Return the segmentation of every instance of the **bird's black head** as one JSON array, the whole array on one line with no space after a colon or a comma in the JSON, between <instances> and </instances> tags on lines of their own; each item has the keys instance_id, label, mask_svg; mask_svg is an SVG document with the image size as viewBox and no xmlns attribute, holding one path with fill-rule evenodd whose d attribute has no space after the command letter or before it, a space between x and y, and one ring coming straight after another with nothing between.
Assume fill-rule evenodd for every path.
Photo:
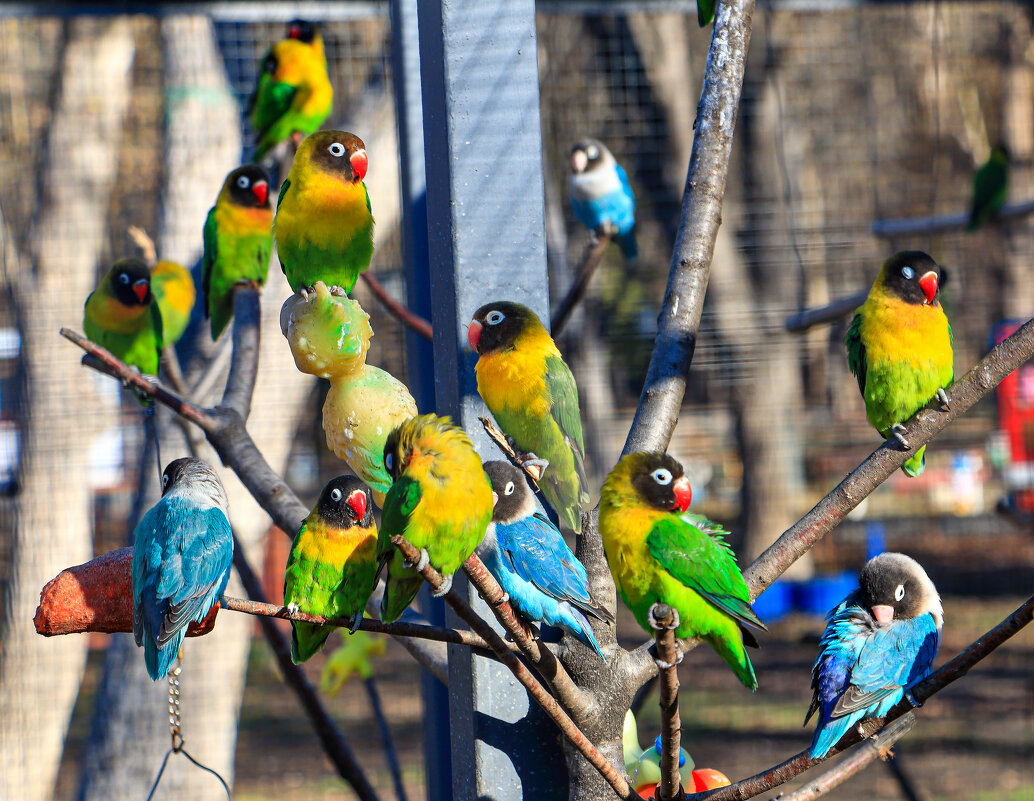
<instances>
[{"instance_id":1,"label":"bird's black head","mask_svg":"<svg viewBox=\"0 0 1034 801\"><path fill-rule=\"evenodd\" d=\"M644 503L654 508L682 512L688 510L692 495L690 484L684 473L683 466L675 459L668 454L655 452L641 452L624 457L631 460L631 481L632 485Z\"/></svg>"},{"instance_id":2,"label":"bird's black head","mask_svg":"<svg viewBox=\"0 0 1034 801\"><path fill-rule=\"evenodd\" d=\"M534 325L542 329L541 321L531 309L523 305L507 301L496 301L482 306L474 314L471 322L468 327L468 342L473 350L479 354L493 353L513 348L520 335Z\"/></svg>"},{"instance_id":3,"label":"bird's black head","mask_svg":"<svg viewBox=\"0 0 1034 801\"><path fill-rule=\"evenodd\" d=\"M249 208L270 208L269 181L268 175L262 167L251 164L247 164L235 169L227 176L224 186L232 203L237 206Z\"/></svg>"},{"instance_id":4,"label":"bird's black head","mask_svg":"<svg viewBox=\"0 0 1034 801\"><path fill-rule=\"evenodd\" d=\"M269 75L275 74L279 65L279 60L273 51L270 51L266 56L262 64L262 71Z\"/></svg>"},{"instance_id":5,"label":"bird's black head","mask_svg":"<svg viewBox=\"0 0 1034 801\"><path fill-rule=\"evenodd\" d=\"M163 496L176 489L190 488L194 496L211 498L224 506L226 502L225 495L221 482L213 469L205 462L199 459L191 457L185 457L174 460L167 465L162 475L162 492Z\"/></svg>"},{"instance_id":6,"label":"bird's black head","mask_svg":"<svg viewBox=\"0 0 1034 801\"><path fill-rule=\"evenodd\" d=\"M298 152L307 154L313 166L320 171L334 175L340 179L350 183L357 183L363 180L368 170L368 158L364 142L354 134L343 131L328 130L315 132L303 140Z\"/></svg>"},{"instance_id":7,"label":"bird's black head","mask_svg":"<svg viewBox=\"0 0 1034 801\"><path fill-rule=\"evenodd\" d=\"M318 32L317 25L309 21L300 19L294 19L288 23L286 34L287 38L297 40L310 45L314 40Z\"/></svg>"},{"instance_id":8,"label":"bird's black head","mask_svg":"<svg viewBox=\"0 0 1034 801\"><path fill-rule=\"evenodd\" d=\"M506 524L533 515L535 510L533 495L521 471L509 462L503 461L486 461L483 466L491 485L494 499L493 522Z\"/></svg>"},{"instance_id":9,"label":"bird's black head","mask_svg":"<svg viewBox=\"0 0 1034 801\"><path fill-rule=\"evenodd\" d=\"M134 258L127 258L116 262L109 272L111 288L116 299L122 304L129 307L150 305L153 298L151 290L151 270L142 260Z\"/></svg>"},{"instance_id":10,"label":"bird's black head","mask_svg":"<svg viewBox=\"0 0 1034 801\"><path fill-rule=\"evenodd\" d=\"M930 256L920 251L902 251L894 255L883 265L879 279L887 292L911 305L934 305L937 301L938 286L944 283L946 275Z\"/></svg>"},{"instance_id":11,"label":"bird's black head","mask_svg":"<svg viewBox=\"0 0 1034 801\"><path fill-rule=\"evenodd\" d=\"M577 142L572 148L569 155L571 172L576 174L590 171L604 166L613 158L604 144L598 140L591 138L586 138Z\"/></svg>"},{"instance_id":12,"label":"bird's black head","mask_svg":"<svg viewBox=\"0 0 1034 801\"><path fill-rule=\"evenodd\" d=\"M328 526L338 529L345 529L357 526L366 528L373 524L373 507L371 491L360 479L353 475L341 475L328 482L321 492L316 507L317 514Z\"/></svg>"},{"instance_id":13,"label":"bird's black head","mask_svg":"<svg viewBox=\"0 0 1034 801\"><path fill-rule=\"evenodd\" d=\"M872 613L874 618L881 624L889 624L895 619L911 619L927 613L934 616L939 626L942 613L940 599L933 584L922 567L913 559L901 553L883 553L868 561L863 567L859 576L859 596L861 604Z\"/></svg>"}]
</instances>

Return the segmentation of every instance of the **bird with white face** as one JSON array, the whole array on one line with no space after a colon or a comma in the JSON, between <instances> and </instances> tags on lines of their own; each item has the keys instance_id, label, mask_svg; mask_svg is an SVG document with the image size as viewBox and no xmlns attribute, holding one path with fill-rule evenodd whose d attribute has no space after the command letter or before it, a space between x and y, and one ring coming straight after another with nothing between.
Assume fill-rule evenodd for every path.
<instances>
[{"instance_id":1,"label":"bird with white face","mask_svg":"<svg viewBox=\"0 0 1034 801\"><path fill-rule=\"evenodd\" d=\"M614 236L627 260L634 260L637 256L637 247L634 230L635 220L635 198L626 173L606 146L597 139L587 138L579 141L572 148L570 154L571 174L569 180L572 208L577 219L594 233L603 225L610 225L614 230Z\"/></svg>"},{"instance_id":2,"label":"bird with white face","mask_svg":"<svg viewBox=\"0 0 1034 801\"><path fill-rule=\"evenodd\" d=\"M820 718L809 755L813 758L823 758L855 724L866 718L884 716L920 681L929 674L938 649L943 619L942 605L934 584L916 561L901 553L883 553L868 561L859 574L859 587L830 612L812 673L813 698L804 723L817 711Z\"/></svg>"}]
</instances>

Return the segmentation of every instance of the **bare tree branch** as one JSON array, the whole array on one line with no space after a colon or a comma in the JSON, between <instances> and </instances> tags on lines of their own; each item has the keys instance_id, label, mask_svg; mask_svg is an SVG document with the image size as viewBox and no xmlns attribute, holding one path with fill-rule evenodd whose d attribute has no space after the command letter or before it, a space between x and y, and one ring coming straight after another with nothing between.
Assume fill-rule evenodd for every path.
<instances>
[{"instance_id":1,"label":"bare tree branch","mask_svg":"<svg viewBox=\"0 0 1034 801\"><path fill-rule=\"evenodd\" d=\"M681 215L663 306L659 318L657 337L637 411L623 451L665 451L677 423L695 345L721 213L750 37L754 0L736 0L718 5L696 120L696 130L683 199Z\"/></svg>"},{"instance_id":2,"label":"bare tree branch","mask_svg":"<svg viewBox=\"0 0 1034 801\"><path fill-rule=\"evenodd\" d=\"M674 632L678 625L677 611L665 604L654 604L651 622L655 632L657 658L668 665L660 670L660 699L662 747L660 764L661 780L658 789L658 801L678 801L684 796L679 769L681 726L678 703L679 682L677 668L681 660Z\"/></svg>"},{"instance_id":3,"label":"bare tree branch","mask_svg":"<svg viewBox=\"0 0 1034 801\"><path fill-rule=\"evenodd\" d=\"M370 289L387 311L412 330L429 341L433 339L433 330L430 322L415 313L391 295L383 285L368 270L359 274Z\"/></svg>"},{"instance_id":4,"label":"bare tree branch","mask_svg":"<svg viewBox=\"0 0 1034 801\"><path fill-rule=\"evenodd\" d=\"M614 233L613 228L605 224L595 232L583 251L577 277L551 317L550 326L550 334L555 339L559 336L575 308L585 295L592 277L598 267Z\"/></svg>"},{"instance_id":5,"label":"bare tree branch","mask_svg":"<svg viewBox=\"0 0 1034 801\"><path fill-rule=\"evenodd\" d=\"M824 306L801 310L787 317L785 324L786 330L790 332L802 332L816 325L836 320L855 311L868 298L868 289L840 298Z\"/></svg>"},{"instance_id":6,"label":"bare tree branch","mask_svg":"<svg viewBox=\"0 0 1034 801\"><path fill-rule=\"evenodd\" d=\"M879 758L886 759L893 745L913 728L916 722L914 713L908 712L902 717L894 721L853 750L851 755L829 770L792 793L781 797L781 801L811 801L831 791Z\"/></svg>"},{"instance_id":7,"label":"bare tree branch","mask_svg":"<svg viewBox=\"0 0 1034 801\"><path fill-rule=\"evenodd\" d=\"M252 398L257 379L259 360L261 317L258 288L251 286L236 286L233 291L234 313L232 358L230 369L221 403L222 407L236 412L245 423L249 417Z\"/></svg>"},{"instance_id":8,"label":"bare tree branch","mask_svg":"<svg viewBox=\"0 0 1034 801\"><path fill-rule=\"evenodd\" d=\"M872 225L872 232L875 236L890 238L905 235L924 234L965 228L969 221L969 213L964 213L937 217L890 220L877 220ZM1011 204L1002 207L995 216L996 221L1008 221L1028 216L1034 212L1034 199L1019 203Z\"/></svg>"}]
</instances>

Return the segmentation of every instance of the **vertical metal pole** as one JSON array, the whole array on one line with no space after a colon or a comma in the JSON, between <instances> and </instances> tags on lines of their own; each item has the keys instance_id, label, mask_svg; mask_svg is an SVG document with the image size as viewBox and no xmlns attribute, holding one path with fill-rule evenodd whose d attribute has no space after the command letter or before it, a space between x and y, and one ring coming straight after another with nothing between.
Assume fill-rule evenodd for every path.
<instances>
[{"instance_id":1,"label":"vertical metal pole","mask_svg":"<svg viewBox=\"0 0 1034 801\"><path fill-rule=\"evenodd\" d=\"M473 369L476 358L466 347L465 327L476 307L501 298L524 303L546 320L549 316L543 216L543 188L534 0L420 0L418 12L427 190L427 211L437 412L450 415L470 433L479 452L486 457L498 455L476 419L486 411L477 394ZM453 797L459 801L490 798L494 801L567 798L566 771L556 730L507 671L492 660L472 656L468 648L449 647L450 734L452 749ZM458 575L457 586L488 620L493 616Z\"/></svg>"},{"instance_id":2,"label":"vertical metal pole","mask_svg":"<svg viewBox=\"0 0 1034 801\"><path fill-rule=\"evenodd\" d=\"M428 257L424 150L417 8L417 0L391 0L392 66L400 159L402 210L402 247L406 281L408 307L426 319L431 319L430 277ZM449 801L453 796L449 726L449 690L426 670L421 670L421 690L424 712L422 719L426 790L428 801ZM435 409L433 351L431 343L407 328L406 333L408 385L422 413ZM420 594L419 606L432 625L445 625L445 603L431 598L426 588Z\"/></svg>"}]
</instances>

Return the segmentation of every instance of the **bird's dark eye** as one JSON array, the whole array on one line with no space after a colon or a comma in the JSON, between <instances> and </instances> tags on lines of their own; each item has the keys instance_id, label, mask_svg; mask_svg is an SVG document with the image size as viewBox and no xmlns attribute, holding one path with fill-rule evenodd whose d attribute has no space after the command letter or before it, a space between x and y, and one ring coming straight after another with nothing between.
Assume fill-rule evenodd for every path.
<instances>
[{"instance_id":1,"label":"bird's dark eye","mask_svg":"<svg viewBox=\"0 0 1034 801\"><path fill-rule=\"evenodd\" d=\"M250 184L250 180L245 176L239 176L236 182L238 187L245 189L249 188Z\"/></svg>"},{"instance_id":2,"label":"bird's dark eye","mask_svg":"<svg viewBox=\"0 0 1034 801\"><path fill-rule=\"evenodd\" d=\"M120 273L118 277L121 284L128 285L130 282L130 278L128 274L124 273Z\"/></svg>"},{"instance_id":3,"label":"bird's dark eye","mask_svg":"<svg viewBox=\"0 0 1034 801\"><path fill-rule=\"evenodd\" d=\"M333 142L328 148L331 155L337 158L344 156L346 149L344 145L337 142Z\"/></svg>"},{"instance_id":4,"label":"bird's dark eye","mask_svg":"<svg viewBox=\"0 0 1034 801\"><path fill-rule=\"evenodd\" d=\"M162 480L163 489L167 487L169 482L169 476L167 473L163 473Z\"/></svg>"},{"instance_id":5,"label":"bird's dark eye","mask_svg":"<svg viewBox=\"0 0 1034 801\"><path fill-rule=\"evenodd\" d=\"M510 481L506 485L504 489L504 494L508 496L513 494L515 490L515 486L514 482Z\"/></svg>"},{"instance_id":6,"label":"bird's dark eye","mask_svg":"<svg viewBox=\"0 0 1034 801\"><path fill-rule=\"evenodd\" d=\"M497 325L505 319L505 315L501 311L493 310L486 315L485 320L490 325Z\"/></svg>"},{"instance_id":7,"label":"bird's dark eye","mask_svg":"<svg viewBox=\"0 0 1034 801\"><path fill-rule=\"evenodd\" d=\"M895 591L895 601L901 601L905 594L905 590L904 585L898 585Z\"/></svg>"},{"instance_id":8,"label":"bird's dark eye","mask_svg":"<svg viewBox=\"0 0 1034 801\"><path fill-rule=\"evenodd\" d=\"M651 473L651 476L656 483L666 486L670 484L673 478L672 473L668 470L664 468L658 468Z\"/></svg>"},{"instance_id":9,"label":"bird's dark eye","mask_svg":"<svg viewBox=\"0 0 1034 801\"><path fill-rule=\"evenodd\" d=\"M901 269L901 276L907 280L911 280L915 274L913 269L909 266L906 266Z\"/></svg>"},{"instance_id":10,"label":"bird's dark eye","mask_svg":"<svg viewBox=\"0 0 1034 801\"><path fill-rule=\"evenodd\" d=\"M591 144L586 150L586 154L589 160L592 161L596 160L600 154L599 148Z\"/></svg>"},{"instance_id":11,"label":"bird's dark eye","mask_svg":"<svg viewBox=\"0 0 1034 801\"><path fill-rule=\"evenodd\" d=\"M340 502L343 496L341 489L335 488L330 492L330 497L333 502Z\"/></svg>"}]
</instances>

